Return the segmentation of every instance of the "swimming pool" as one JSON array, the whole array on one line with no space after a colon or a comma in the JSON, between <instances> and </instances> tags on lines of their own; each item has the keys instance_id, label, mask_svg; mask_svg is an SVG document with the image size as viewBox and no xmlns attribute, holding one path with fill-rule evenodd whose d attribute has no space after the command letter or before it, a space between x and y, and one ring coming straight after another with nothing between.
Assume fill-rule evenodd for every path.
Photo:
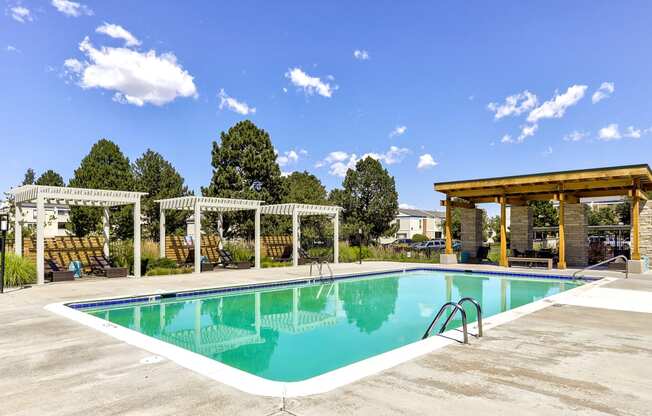
<instances>
[{"instance_id":1,"label":"swimming pool","mask_svg":"<svg viewBox=\"0 0 652 416\"><path fill-rule=\"evenodd\" d=\"M202 294L188 293L101 302L78 303L70 306L98 318L178 347L266 380L288 383L305 381L419 341L425 330L443 303L469 296L481 303L485 318L525 305L579 286L583 283L566 279L547 279L503 275L431 270L413 270L404 272L387 273L315 283L302 282L274 287L206 291ZM470 323L476 320L475 310L466 307ZM453 321L452 327L461 325L460 321Z\"/></svg>"}]
</instances>

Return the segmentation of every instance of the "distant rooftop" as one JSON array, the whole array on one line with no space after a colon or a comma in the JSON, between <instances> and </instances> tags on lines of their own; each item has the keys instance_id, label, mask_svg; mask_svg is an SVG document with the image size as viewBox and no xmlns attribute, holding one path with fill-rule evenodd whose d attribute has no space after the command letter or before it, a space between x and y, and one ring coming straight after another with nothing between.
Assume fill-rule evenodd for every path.
<instances>
[{"instance_id":1,"label":"distant rooftop","mask_svg":"<svg viewBox=\"0 0 652 416\"><path fill-rule=\"evenodd\" d=\"M399 215L403 215L417 217L427 217L440 218L444 218L445 214L442 212L431 210L412 209L408 208L399 208Z\"/></svg>"}]
</instances>

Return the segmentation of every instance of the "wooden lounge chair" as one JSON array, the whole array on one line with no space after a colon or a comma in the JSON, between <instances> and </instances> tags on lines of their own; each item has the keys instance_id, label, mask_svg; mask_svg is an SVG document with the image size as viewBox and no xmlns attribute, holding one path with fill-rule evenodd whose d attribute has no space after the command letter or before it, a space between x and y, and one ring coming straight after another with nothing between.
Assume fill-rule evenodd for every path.
<instances>
[{"instance_id":1,"label":"wooden lounge chair","mask_svg":"<svg viewBox=\"0 0 652 416\"><path fill-rule=\"evenodd\" d=\"M476 254L474 257L472 256L468 258L467 263L472 264L479 264L486 260L489 253L490 248L485 246L480 246L477 250Z\"/></svg>"},{"instance_id":2,"label":"wooden lounge chair","mask_svg":"<svg viewBox=\"0 0 652 416\"><path fill-rule=\"evenodd\" d=\"M44 263L45 271L45 276L52 282L66 281L70 281L74 280L74 276L75 272L71 271L65 270L58 265L54 260L50 259L45 259Z\"/></svg>"},{"instance_id":3,"label":"wooden lounge chair","mask_svg":"<svg viewBox=\"0 0 652 416\"><path fill-rule=\"evenodd\" d=\"M285 246L282 252L280 257L273 257L273 261L278 262L285 262L292 261L292 257L293 253L292 246Z\"/></svg>"},{"instance_id":4,"label":"wooden lounge chair","mask_svg":"<svg viewBox=\"0 0 652 416\"><path fill-rule=\"evenodd\" d=\"M105 256L90 256L90 266L93 274L109 278L120 277L128 277L128 268L118 267L113 267Z\"/></svg>"},{"instance_id":5,"label":"wooden lounge chair","mask_svg":"<svg viewBox=\"0 0 652 416\"><path fill-rule=\"evenodd\" d=\"M251 261L235 261L229 251L224 249L217 249L220 257L220 263L219 265L225 268L230 268L245 269L251 267Z\"/></svg>"}]
</instances>

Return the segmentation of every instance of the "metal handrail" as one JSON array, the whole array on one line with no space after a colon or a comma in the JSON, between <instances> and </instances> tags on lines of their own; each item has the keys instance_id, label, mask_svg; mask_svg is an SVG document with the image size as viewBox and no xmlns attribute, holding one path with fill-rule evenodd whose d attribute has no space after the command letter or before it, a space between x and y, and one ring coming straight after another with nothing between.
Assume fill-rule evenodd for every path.
<instances>
[{"instance_id":1,"label":"metal handrail","mask_svg":"<svg viewBox=\"0 0 652 416\"><path fill-rule=\"evenodd\" d=\"M580 273L584 271L592 269L611 262L621 258L625 260L626 267L625 268L626 280L628 277L628 265L627 263L628 259L626 256L622 255L617 255L619 256L616 256L598 263L584 268L573 273L572 277L574 278Z\"/></svg>"},{"instance_id":2,"label":"metal handrail","mask_svg":"<svg viewBox=\"0 0 652 416\"><path fill-rule=\"evenodd\" d=\"M324 261L319 261L315 260L310 263L310 276L312 276L313 265L316 265L319 273L319 278L323 278L323 265L326 265L328 269L330 276L331 281L334 277L332 270L328 262Z\"/></svg>"},{"instance_id":3,"label":"metal handrail","mask_svg":"<svg viewBox=\"0 0 652 416\"><path fill-rule=\"evenodd\" d=\"M464 344L468 344L468 335L466 314L462 306L457 303L453 302L447 302L442 306L437 314L427 329L422 338L422 339L426 339L441 317L446 310L450 307L454 308L447 320L447 324L450 320L450 317L454 315L456 311L460 312L462 319L464 340ZM444 332L446 326L444 324L439 332L440 334Z\"/></svg>"},{"instance_id":4,"label":"metal handrail","mask_svg":"<svg viewBox=\"0 0 652 416\"><path fill-rule=\"evenodd\" d=\"M482 312L482 308L479 302L473 298L471 297L463 297L458 303L461 307L463 303L468 302L469 302L475 306L476 308L477 315L478 333L477 337L479 338L483 336L483 327Z\"/></svg>"}]
</instances>

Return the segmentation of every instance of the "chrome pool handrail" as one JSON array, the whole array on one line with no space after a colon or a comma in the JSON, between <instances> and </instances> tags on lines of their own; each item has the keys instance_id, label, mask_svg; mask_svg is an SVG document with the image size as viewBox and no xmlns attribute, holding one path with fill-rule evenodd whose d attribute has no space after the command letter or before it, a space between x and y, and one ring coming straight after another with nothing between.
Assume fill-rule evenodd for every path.
<instances>
[{"instance_id":1,"label":"chrome pool handrail","mask_svg":"<svg viewBox=\"0 0 652 416\"><path fill-rule=\"evenodd\" d=\"M627 263L628 259L625 255L619 255L614 257L613 257L593 265L584 268L573 273L572 278L575 278L578 274L587 270L589 270L611 262L621 258L625 260L625 277L627 280L628 276L628 270L629 268Z\"/></svg>"},{"instance_id":2,"label":"chrome pool handrail","mask_svg":"<svg viewBox=\"0 0 652 416\"><path fill-rule=\"evenodd\" d=\"M468 344L468 338L467 321L466 314L463 308L458 303L452 302L447 302L442 306L422 337L422 339L426 339L430 334L430 333L444 313L446 311L452 306L453 310L450 315L446 322L442 327L439 332L440 334L444 332L446 325L451 319L451 318L458 310L461 315L462 319L464 340L463 344Z\"/></svg>"}]
</instances>

